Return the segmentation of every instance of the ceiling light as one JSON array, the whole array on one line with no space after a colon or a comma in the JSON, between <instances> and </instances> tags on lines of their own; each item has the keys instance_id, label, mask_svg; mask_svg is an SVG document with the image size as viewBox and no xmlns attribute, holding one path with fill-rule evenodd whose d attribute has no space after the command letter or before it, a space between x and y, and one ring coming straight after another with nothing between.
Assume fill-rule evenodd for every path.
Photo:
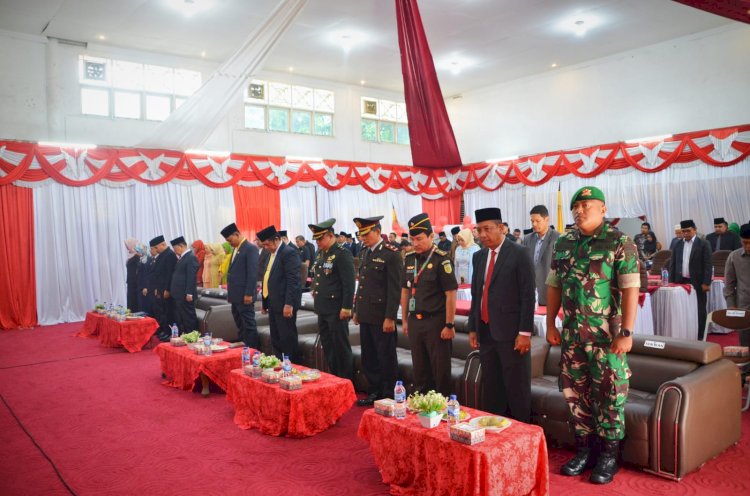
<instances>
[{"instance_id":1,"label":"ceiling light","mask_svg":"<svg viewBox=\"0 0 750 496\"><path fill-rule=\"evenodd\" d=\"M584 36L586 33L587 28L585 25L585 21L581 20L576 20L574 24L573 30L576 35L580 37Z\"/></svg>"},{"instance_id":2,"label":"ceiling light","mask_svg":"<svg viewBox=\"0 0 750 496\"><path fill-rule=\"evenodd\" d=\"M100 40L106 40L106 36L102 34L101 34L96 37Z\"/></svg>"},{"instance_id":3,"label":"ceiling light","mask_svg":"<svg viewBox=\"0 0 750 496\"><path fill-rule=\"evenodd\" d=\"M366 81L365 80L361 80L360 83L361 85L365 85L366 83Z\"/></svg>"},{"instance_id":4,"label":"ceiling light","mask_svg":"<svg viewBox=\"0 0 750 496\"><path fill-rule=\"evenodd\" d=\"M601 26L605 23L605 19L595 14L587 12L580 12L562 19L555 25L555 30L564 33L573 34L578 37L583 37L588 33Z\"/></svg>"},{"instance_id":5,"label":"ceiling light","mask_svg":"<svg viewBox=\"0 0 750 496\"><path fill-rule=\"evenodd\" d=\"M203 52L202 50L200 54L201 56L201 57L205 58L206 56L206 52L204 49Z\"/></svg>"},{"instance_id":6,"label":"ceiling light","mask_svg":"<svg viewBox=\"0 0 750 496\"><path fill-rule=\"evenodd\" d=\"M164 0L165 4L173 9L178 11L188 18L192 17L197 14L213 7L217 0Z\"/></svg>"},{"instance_id":7,"label":"ceiling light","mask_svg":"<svg viewBox=\"0 0 750 496\"><path fill-rule=\"evenodd\" d=\"M226 157L232 153L228 151L218 151L195 149L188 149L183 152L187 155L213 156L222 157Z\"/></svg>"},{"instance_id":8,"label":"ceiling light","mask_svg":"<svg viewBox=\"0 0 750 496\"><path fill-rule=\"evenodd\" d=\"M57 142L39 141L38 144L39 146L54 147L70 149L70 148L77 149L94 149L98 146L94 144L85 144L71 143Z\"/></svg>"},{"instance_id":9,"label":"ceiling light","mask_svg":"<svg viewBox=\"0 0 750 496\"><path fill-rule=\"evenodd\" d=\"M293 66L289 66L288 71L290 72L294 72L294 68Z\"/></svg>"},{"instance_id":10,"label":"ceiling light","mask_svg":"<svg viewBox=\"0 0 750 496\"><path fill-rule=\"evenodd\" d=\"M449 71L451 74L456 75L460 74L463 70L476 64L476 62L472 59L460 56L454 54L438 61L436 65L437 68L444 71Z\"/></svg>"},{"instance_id":11,"label":"ceiling light","mask_svg":"<svg viewBox=\"0 0 750 496\"><path fill-rule=\"evenodd\" d=\"M553 63L552 62L551 67L554 68L558 67L558 64L557 63Z\"/></svg>"},{"instance_id":12,"label":"ceiling light","mask_svg":"<svg viewBox=\"0 0 750 496\"><path fill-rule=\"evenodd\" d=\"M630 144L650 143L655 142L659 142L664 141L670 138L672 138L672 134L667 134L663 135L659 135L626 140L625 143Z\"/></svg>"}]
</instances>

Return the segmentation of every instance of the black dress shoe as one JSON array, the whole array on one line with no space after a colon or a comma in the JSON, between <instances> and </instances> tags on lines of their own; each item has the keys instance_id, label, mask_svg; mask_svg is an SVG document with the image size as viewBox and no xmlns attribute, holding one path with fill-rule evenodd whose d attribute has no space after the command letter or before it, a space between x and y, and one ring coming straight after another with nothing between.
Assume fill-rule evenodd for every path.
<instances>
[{"instance_id":1,"label":"black dress shoe","mask_svg":"<svg viewBox=\"0 0 750 496\"><path fill-rule=\"evenodd\" d=\"M595 455L592 451L590 436L580 437L576 436L576 455L561 467L561 474L568 476L579 476L584 470L592 468L594 464Z\"/></svg>"},{"instance_id":2,"label":"black dress shoe","mask_svg":"<svg viewBox=\"0 0 750 496\"><path fill-rule=\"evenodd\" d=\"M361 407L367 407L372 406L377 399L378 399L378 395L376 394L371 394L366 398L357 400L357 405Z\"/></svg>"},{"instance_id":3,"label":"black dress shoe","mask_svg":"<svg viewBox=\"0 0 750 496\"><path fill-rule=\"evenodd\" d=\"M604 440L602 453L600 455L590 477L590 482L597 484L608 484L612 481L619 468L617 460L619 452L619 440Z\"/></svg>"}]
</instances>

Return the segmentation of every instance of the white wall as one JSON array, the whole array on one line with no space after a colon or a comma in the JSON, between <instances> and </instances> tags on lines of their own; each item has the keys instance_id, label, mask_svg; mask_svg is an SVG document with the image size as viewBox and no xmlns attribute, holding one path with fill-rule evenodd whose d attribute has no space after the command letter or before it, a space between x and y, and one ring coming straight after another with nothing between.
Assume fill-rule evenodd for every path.
<instances>
[{"instance_id":1,"label":"white wall","mask_svg":"<svg viewBox=\"0 0 750 496\"><path fill-rule=\"evenodd\" d=\"M0 83L0 139L49 140L119 146L134 146L157 127L158 123L140 120L118 119L80 115L80 86L78 82L78 56L83 54L178 67L201 71L206 79L217 66L206 61L90 44L87 49L50 42L43 38L0 30L0 65L7 70ZM257 78L307 85L335 91L334 137L318 137L244 129L244 108L241 95L237 95L235 107L207 141L204 148L256 154L310 156L344 160L410 165L411 161L409 146L365 142L360 137L360 97L367 96L402 101L404 95L289 74L261 72Z\"/></svg>"},{"instance_id":2,"label":"white wall","mask_svg":"<svg viewBox=\"0 0 750 496\"><path fill-rule=\"evenodd\" d=\"M446 101L464 164L495 158L545 152L613 142L641 137L684 132L750 123L750 27L735 22L728 27L666 42L568 68L552 69L547 73L467 93L460 98Z\"/></svg>"}]
</instances>

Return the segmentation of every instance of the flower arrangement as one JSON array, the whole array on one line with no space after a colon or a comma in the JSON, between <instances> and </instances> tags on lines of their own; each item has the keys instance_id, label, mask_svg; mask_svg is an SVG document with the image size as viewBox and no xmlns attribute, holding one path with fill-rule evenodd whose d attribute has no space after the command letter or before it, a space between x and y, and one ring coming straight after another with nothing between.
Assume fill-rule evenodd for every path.
<instances>
[{"instance_id":1,"label":"flower arrangement","mask_svg":"<svg viewBox=\"0 0 750 496\"><path fill-rule=\"evenodd\" d=\"M417 392L410 395L408 399L408 404L409 408L422 414L435 414L440 413L447 408L447 399L441 394L431 390L425 394L421 394Z\"/></svg>"},{"instance_id":2,"label":"flower arrangement","mask_svg":"<svg viewBox=\"0 0 750 496\"><path fill-rule=\"evenodd\" d=\"M276 356L272 355L268 356L264 354L261 354L259 364L262 369L274 368L281 365L280 360Z\"/></svg>"}]
</instances>

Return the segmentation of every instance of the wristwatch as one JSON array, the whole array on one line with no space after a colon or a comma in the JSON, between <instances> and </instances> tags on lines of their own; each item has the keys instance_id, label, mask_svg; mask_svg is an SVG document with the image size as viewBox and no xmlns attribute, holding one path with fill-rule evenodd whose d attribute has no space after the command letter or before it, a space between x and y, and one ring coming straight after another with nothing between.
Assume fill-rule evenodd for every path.
<instances>
[{"instance_id":1,"label":"wristwatch","mask_svg":"<svg viewBox=\"0 0 750 496\"><path fill-rule=\"evenodd\" d=\"M454 329L454 323L446 323L445 326L446 328L450 329Z\"/></svg>"},{"instance_id":2,"label":"wristwatch","mask_svg":"<svg viewBox=\"0 0 750 496\"><path fill-rule=\"evenodd\" d=\"M624 328L622 328L619 333L619 336L626 337L631 337L632 335L632 331L628 329Z\"/></svg>"}]
</instances>

